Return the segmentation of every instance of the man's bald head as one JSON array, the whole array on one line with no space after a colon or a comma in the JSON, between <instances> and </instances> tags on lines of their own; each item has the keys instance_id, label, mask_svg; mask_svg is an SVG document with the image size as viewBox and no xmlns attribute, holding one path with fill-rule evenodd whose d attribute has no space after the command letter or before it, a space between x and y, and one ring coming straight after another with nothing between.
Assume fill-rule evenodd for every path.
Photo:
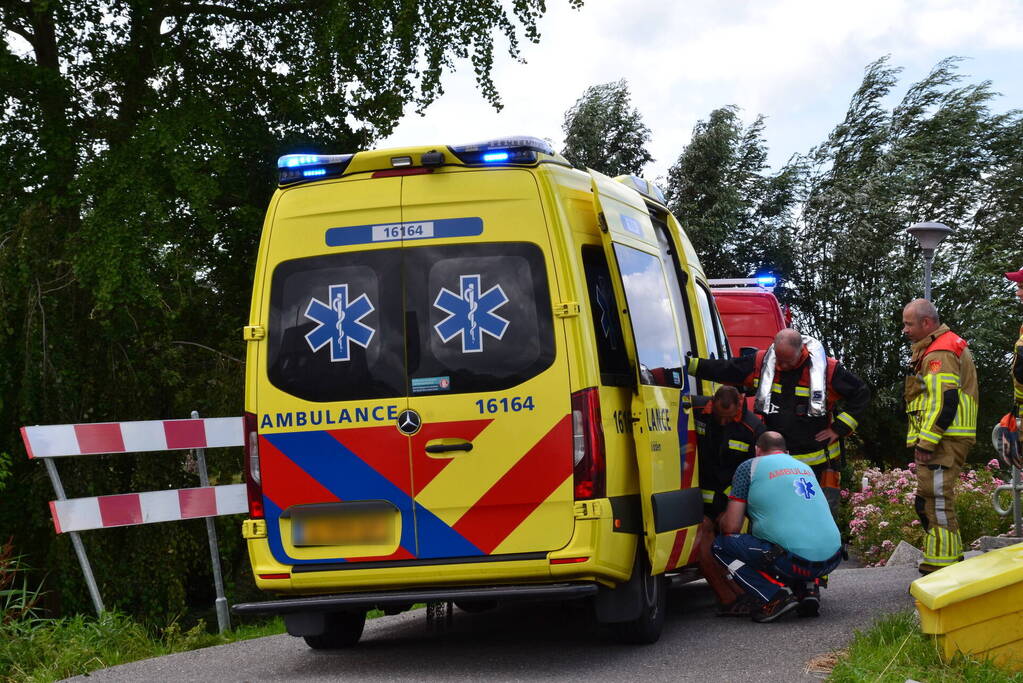
<instances>
[{"instance_id":1,"label":"man's bald head","mask_svg":"<svg viewBox=\"0 0 1023 683\"><path fill-rule=\"evenodd\" d=\"M802 356L803 343L802 336L799 331L792 328L785 328L777 333L774 342L774 346L776 362L778 366L781 370L790 370L798 366Z\"/></svg>"},{"instance_id":2,"label":"man's bald head","mask_svg":"<svg viewBox=\"0 0 1023 683\"><path fill-rule=\"evenodd\" d=\"M766 431L758 437L756 444L756 456L766 455L774 453L787 453L785 439L779 432L773 431Z\"/></svg>"},{"instance_id":3,"label":"man's bald head","mask_svg":"<svg viewBox=\"0 0 1023 683\"><path fill-rule=\"evenodd\" d=\"M926 338L941 325L938 312L933 303L925 299L915 299L906 305L903 311L903 332L914 343Z\"/></svg>"}]
</instances>

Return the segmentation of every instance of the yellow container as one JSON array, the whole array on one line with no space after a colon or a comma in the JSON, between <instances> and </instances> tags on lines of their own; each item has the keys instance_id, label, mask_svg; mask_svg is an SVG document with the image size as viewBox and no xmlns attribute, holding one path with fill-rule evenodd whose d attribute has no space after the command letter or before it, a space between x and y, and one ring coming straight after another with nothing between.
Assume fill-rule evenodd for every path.
<instances>
[{"instance_id":1,"label":"yellow container","mask_svg":"<svg viewBox=\"0 0 1023 683\"><path fill-rule=\"evenodd\" d=\"M1023 671L1023 544L1016 544L977 556L935 572L913 582L910 589L920 615L922 632L936 636L943 658L948 659L958 652L981 658L990 658L998 665Z\"/></svg>"}]
</instances>

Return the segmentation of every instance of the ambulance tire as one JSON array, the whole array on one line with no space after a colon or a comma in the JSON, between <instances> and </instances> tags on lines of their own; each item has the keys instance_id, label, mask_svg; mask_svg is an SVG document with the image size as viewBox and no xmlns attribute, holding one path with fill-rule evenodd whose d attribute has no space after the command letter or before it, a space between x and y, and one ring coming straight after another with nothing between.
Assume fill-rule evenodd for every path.
<instances>
[{"instance_id":1,"label":"ambulance tire","mask_svg":"<svg viewBox=\"0 0 1023 683\"><path fill-rule=\"evenodd\" d=\"M649 563L641 549L634 571L638 572L640 609L638 617L629 621L611 624L612 632L618 641L630 644L651 644L658 641L662 632L667 604L667 577L663 574L651 576Z\"/></svg>"},{"instance_id":2,"label":"ambulance tire","mask_svg":"<svg viewBox=\"0 0 1023 683\"><path fill-rule=\"evenodd\" d=\"M302 636L309 648L316 650L330 650L346 648L354 645L361 639L366 619L366 612L338 612L327 615L325 631L321 634L312 636Z\"/></svg>"}]
</instances>

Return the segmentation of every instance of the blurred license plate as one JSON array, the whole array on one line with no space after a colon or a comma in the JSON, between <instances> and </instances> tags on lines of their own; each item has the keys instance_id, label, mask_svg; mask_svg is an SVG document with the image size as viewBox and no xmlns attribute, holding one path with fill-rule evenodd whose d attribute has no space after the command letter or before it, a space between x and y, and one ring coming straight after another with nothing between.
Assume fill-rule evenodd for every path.
<instances>
[{"instance_id":1,"label":"blurred license plate","mask_svg":"<svg viewBox=\"0 0 1023 683\"><path fill-rule=\"evenodd\" d=\"M395 518L396 510L389 505L384 508L323 511L293 516L293 541L295 546L331 546L394 545Z\"/></svg>"}]
</instances>

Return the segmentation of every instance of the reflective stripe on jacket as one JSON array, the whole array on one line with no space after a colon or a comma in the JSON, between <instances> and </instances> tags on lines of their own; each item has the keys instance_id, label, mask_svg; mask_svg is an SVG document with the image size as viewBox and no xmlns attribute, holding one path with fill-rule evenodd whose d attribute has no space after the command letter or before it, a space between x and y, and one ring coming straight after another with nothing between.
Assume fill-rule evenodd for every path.
<instances>
[{"instance_id":1,"label":"reflective stripe on jacket","mask_svg":"<svg viewBox=\"0 0 1023 683\"><path fill-rule=\"evenodd\" d=\"M975 366L966 342L950 331L946 325L941 325L935 332L912 346L912 369L914 374L907 377L904 394L909 422L906 445L931 451L943 437L975 439L978 404L978 386Z\"/></svg>"}]
</instances>

